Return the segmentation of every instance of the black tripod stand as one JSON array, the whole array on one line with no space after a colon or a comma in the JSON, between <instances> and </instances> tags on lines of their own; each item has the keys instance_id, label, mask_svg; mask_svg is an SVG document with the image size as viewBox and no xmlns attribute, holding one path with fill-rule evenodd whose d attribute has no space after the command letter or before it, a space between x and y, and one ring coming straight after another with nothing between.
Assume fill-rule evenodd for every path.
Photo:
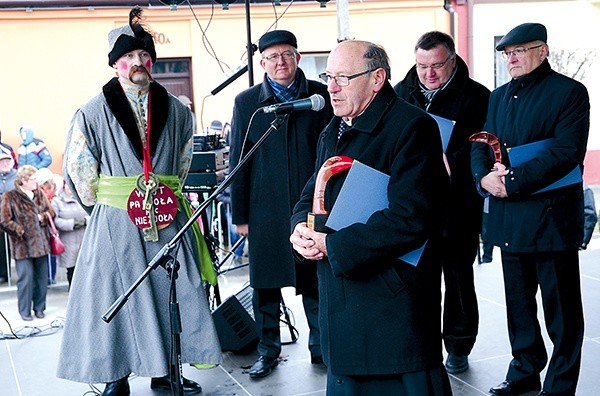
<instances>
[{"instance_id":1,"label":"black tripod stand","mask_svg":"<svg viewBox=\"0 0 600 396\"><path fill-rule=\"evenodd\" d=\"M172 353L170 365L171 373L171 382L174 386L173 396L183 396L183 379L181 365L181 344L180 340L181 326L181 321L175 286L179 264L170 254L178 246L182 237L206 209L216 198L221 193L230 185L234 178L272 133L282 125L287 118L287 114L277 114L268 129L255 144L212 194L204 201L200 205L184 225L170 241L166 243L150 261L144 271L129 289L119 297L102 317L105 322L109 323L125 304L130 296L152 271L161 266L167 270L171 280L171 291L170 300Z\"/></svg>"}]
</instances>

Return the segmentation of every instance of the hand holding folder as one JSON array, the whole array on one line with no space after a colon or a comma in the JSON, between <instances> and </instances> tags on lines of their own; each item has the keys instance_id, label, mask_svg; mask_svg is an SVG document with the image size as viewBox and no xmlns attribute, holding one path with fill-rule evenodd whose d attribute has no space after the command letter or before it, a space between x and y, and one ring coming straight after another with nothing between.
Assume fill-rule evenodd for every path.
<instances>
[{"instance_id":1,"label":"hand holding folder","mask_svg":"<svg viewBox=\"0 0 600 396\"><path fill-rule=\"evenodd\" d=\"M514 147L508 149L508 155L511 166L519 166L528 161L545 154L554 144L554 138L550 138ZM533 193L535 194L547 191L577 183L582 182L582 175L580 166L576 166L573 170L563 177L543 188Z\"/></svg>"},{"instance_id":2,"label":"hand holding folder","mask_svg":"<svg viewBox=\"0 0 600 396\"><path fill-rule=\"evenodd\" d=\"M355 160L350 168L349 172L326 222L326 226L336 231L353 224L358 223L366 223L370 216L375 212L389 207L389 201L387 195L387 187L389 182L390 176ZM427 243L426 241L421 247L398 258L416 267Z\"/></svg>"}]
</instances>

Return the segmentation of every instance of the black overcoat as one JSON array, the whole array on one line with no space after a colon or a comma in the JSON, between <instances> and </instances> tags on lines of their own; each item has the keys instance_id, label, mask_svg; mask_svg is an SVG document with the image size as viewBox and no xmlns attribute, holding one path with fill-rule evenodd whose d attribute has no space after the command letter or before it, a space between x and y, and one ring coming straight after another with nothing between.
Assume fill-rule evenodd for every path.
<instances>
[{"instance_id":1,"label":"black overcoat","mask_svg":"<svg viewBox=\"0 0 600 396\"><path fill-rule=\"evenodd\" d=\"M299 68L296 75L300 80L299 99L306 98L316 93L324 97L326 106L320 111L303 110L290 113L286 122L270 136L233 181L231 188L232 218L233 224L249 224L249 235L250 283L253 288L278 288L294 285L300 294L305 286L314 290L316 283L315 268L300 267L297 275L289 237L290 233L290 216L303 188L313 171L319 134L331 118L332 112L326 85L307 79ZM246 153L268 129L276 115L259 112L251 118L258 108L278 103L265 75L263 83L252 87L237 95L233 112L230 154L230 170L239 162L241 152Z\"/></svg>"},{"instance_id":2,"label":"black overcoat","mask_svg":"<svg viewBox=\"0 0 600 396\"><path fill-rule=\"evenodd\" d=\"M390 84L386 83L364 113L353 120L353 125L338 142L337 133L340 117L335 117L322 134L319 142L317 168L327 159L336 155L346 155L391 176L388 188L389 208L374 213L365 224L354 224L328 235L326 239L328 259L318 262L320 321L323 353L329 370L336 375L368 375L404 373L437 368L442 364L440 314L441 295L440 262L438 245L441 234L442 193L448 186L448 178L443 164L441 143L436 122L422 110L398 98ZM292 220L294 225L305 220L311 210L314 182L314 175L302 193L302 198L296 206ZM340 173L329 180L325 193L326 209L330 211L346 176ZM417 267L400 261L399 257L421 246L427 240L427 245Z\"/></svg>"},{"instance_id":3,"label":"black overcoat","mask_svg":"<svg viewBox=\"0 0 600 396\"><path fill-rule=\"evenodd\" d=\"M470 78L467 66L460 56L456 55L456 73L445 88L436 94L426 110L430 113L455 121L455 125L445 153L452 173L450 190L446 197L450 201L448 206L454 209L447 212L447 218L446 229L450 231L451 235L459 235L464 234L465 230L477 234L481 231L483 200L477 191L471 172L470 155L472 143L468 139L471 134L481 131L486 119L490 90ZM423 109L426 108L424 97L420 89L416 66L412 66L403 80L394 87L399 97Z\"/></svg>"},{"instance_id":4,"label":"black overcoat","mask_svg":"<svg viewBox=\"0 0 600 396\"><path fill-rule=\"evenodd\" d=\"M588 92L582 84L552 70L546 59L537 69L494 90L490 97L490 104L485 130L498 136L502 147L504 164L511 169L505 180L508 198L503 199L490 196L489 207L489 222L484 239L511 253L563 251L580 247L583 236L583 191L581 183L537 194L533 193L557 180L578 166L582 169L588 139L590 108ZM555 145L543 155L513 168L507 158L507 148L555 137ZM484 144L475 144L472 153L472 170L477 182L490 172L494 161L488 146Z\"/></svg>"}]
</instances>

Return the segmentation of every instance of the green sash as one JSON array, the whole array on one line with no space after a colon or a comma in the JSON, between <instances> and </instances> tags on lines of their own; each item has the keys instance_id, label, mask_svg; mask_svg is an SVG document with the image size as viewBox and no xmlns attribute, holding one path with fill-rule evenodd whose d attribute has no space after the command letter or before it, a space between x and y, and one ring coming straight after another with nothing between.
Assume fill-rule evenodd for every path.
<instances>
[{"instance_id":1,"label":"green sash","mask_svg":"<svg viewBox=\"0 0 600 396\"><path fill-rule=\"evenodd\" d=\"M131 192L136 188L136 183L138 176L123 177L115 176L100 175L98 186L97 199L98 203L124 210L127 210L127 202ZM199 266L201 275L203 280L208 282L213 286L217 284L217 275L209 252L204 238L200 230L198 223L194 221L192 228L198 251L200 264ZM183 209L189 219L192 215L192 209L187 199L183 196L178 176L166 175L156 175L161 183L163 183L173 191L178 199L179 204L179 210Z\"/></svg>"}]
</instances>

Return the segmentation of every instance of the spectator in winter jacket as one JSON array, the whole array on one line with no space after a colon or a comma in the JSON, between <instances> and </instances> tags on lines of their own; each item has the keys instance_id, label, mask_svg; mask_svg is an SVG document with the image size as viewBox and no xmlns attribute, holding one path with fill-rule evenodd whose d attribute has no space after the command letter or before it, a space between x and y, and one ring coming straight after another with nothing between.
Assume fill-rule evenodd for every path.
<instances>
[{"instance_id":1,"label":"spectator in winter jacket","mask_svg":"<svg viewBox=\"0 0 600 396\"><path fill-rule=\"evenodd\" d=\"M19 129L19 133L23 143L18 147L18 162L20 166L25 165L31 165L38 169L48 167L52 162L52 157L44 142L40 139L34 137L35 131L30 127L24 126Z\"/></svg>"}]
</instances>

